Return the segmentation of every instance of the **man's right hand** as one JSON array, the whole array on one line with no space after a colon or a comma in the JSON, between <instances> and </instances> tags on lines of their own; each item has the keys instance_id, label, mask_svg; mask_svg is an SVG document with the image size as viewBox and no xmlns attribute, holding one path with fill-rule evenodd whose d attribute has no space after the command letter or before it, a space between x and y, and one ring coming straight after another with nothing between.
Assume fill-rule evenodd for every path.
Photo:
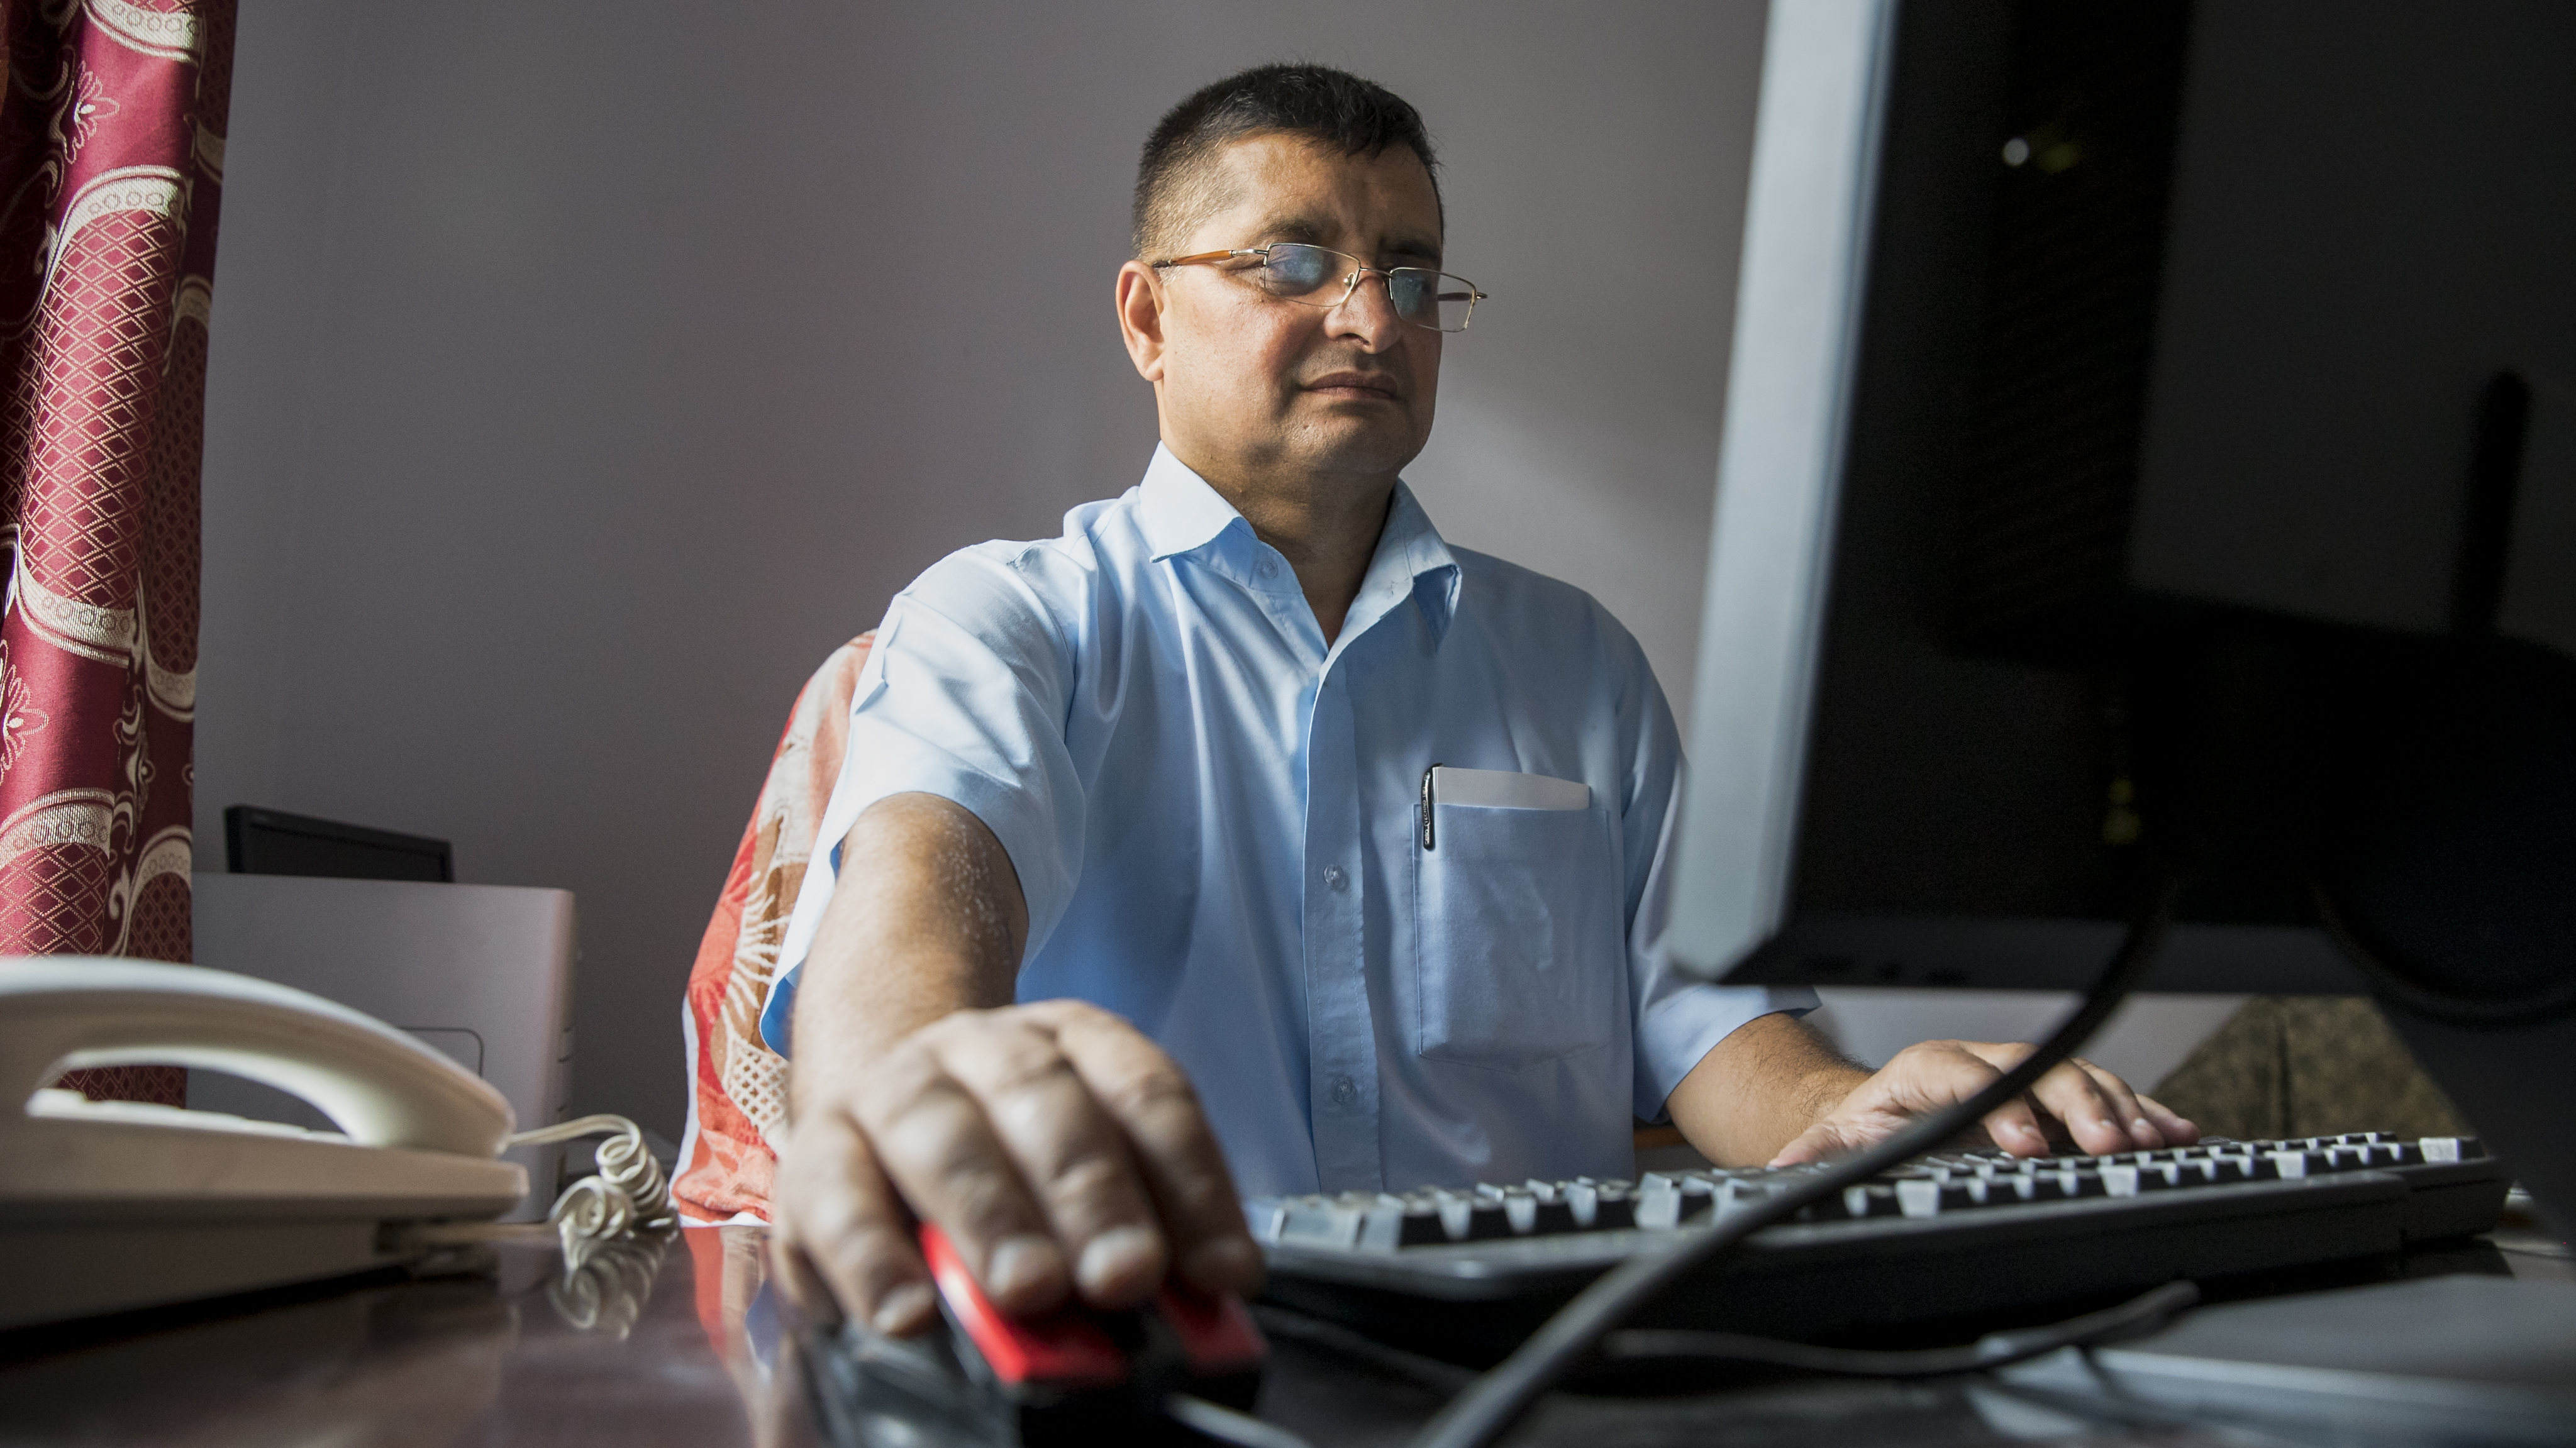
<instances>
[{"instance_id":1,"label":"man's right hand","mask_svg":"<svg viewBox=\"0 0 2576 1448\"><path fill-rule=\"evenodd\" d=\"M916 1241L917 1220L939 1223L994 1304L1015 1316L1043 1311L1075 1292L1095 1307L1129 1307L1149 1296L1170 1271L1202 1290L1254 1291L1262 1277L1262 1259L1245 1226L1225 1162L1185 1075L1160 1048L1118 1016L1080 1002L1058 1001L951 1013L916 1030L837 1088L802 1096L773 1197L773 1249L783 1287L801 1310L820 1321L852 1315L891 1335L918 1332L935 1316L936 1294Z\"/></svg>"}]
</instances>

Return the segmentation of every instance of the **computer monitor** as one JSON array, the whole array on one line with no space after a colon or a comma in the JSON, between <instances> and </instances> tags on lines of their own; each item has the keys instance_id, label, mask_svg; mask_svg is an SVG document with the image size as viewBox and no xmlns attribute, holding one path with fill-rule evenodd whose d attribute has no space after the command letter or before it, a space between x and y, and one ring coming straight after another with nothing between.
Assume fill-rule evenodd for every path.
<instances>
[{"instance_id":1,"label":"computer monitor","mask_svg":"<svg viewBox=\"0 0 2576 1448\"><path fill-rule=\"evenodd\" d=\"M228 869L230 873L447 883L454 882L451 842L237 804L224 810Z\"/></svg>"},{"instance_id":2,"label":"computer monitor","mask_svg":"<svg viewBox=\"0 0 2576 1448\"><path fill-rule=\"evenodd\" d=\"M1768 31L1679 848L1672 954L1694 972L1735 981L2078 988L2100 972L2145 877L2177 873L2182 891L2150 989L2378 994L2418 1057L2545 1198L2576 1206L2576 1072L2576 611L2576 123L2576 10L2563 7L1917 5L1775 4Z\"/></svg>"}]
</instances>

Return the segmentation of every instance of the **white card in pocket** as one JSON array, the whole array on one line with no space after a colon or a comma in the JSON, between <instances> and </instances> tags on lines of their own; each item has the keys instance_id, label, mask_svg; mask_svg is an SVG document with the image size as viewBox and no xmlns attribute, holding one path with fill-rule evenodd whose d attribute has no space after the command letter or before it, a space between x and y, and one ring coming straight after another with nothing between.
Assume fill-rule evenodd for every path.
<instances>
[{"instance_id":1,"label":"white card in pocket","mask_svg":"<svg viewBox=\"0 0 2576 1448\"><path fill-rule=\"evenodd\" d=\"M1434 766L1430 771L1427 793L1428 801L1437 804L1543 810L1585 810L1591 806L1591 791L1586 783L1528 773Z\"/></svg>"}]
</instances>

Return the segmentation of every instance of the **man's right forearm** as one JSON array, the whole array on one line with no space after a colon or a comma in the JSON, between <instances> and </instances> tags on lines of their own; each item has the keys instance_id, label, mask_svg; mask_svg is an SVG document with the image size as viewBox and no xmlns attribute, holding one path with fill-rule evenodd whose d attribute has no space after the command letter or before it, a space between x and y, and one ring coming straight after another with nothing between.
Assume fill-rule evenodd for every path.
<instances>
[{"instance_id":1,"label":"man's right forearm","mask_svg":"<svg viewBox=\"0 0 2576 1448\"><path fill-rule=\"evenodd\" d=\"M1074 1289L1097 1307L1134 1307L1173 1271L1203 1291L1251 1291L1261 1279L1261 1254L1248 1236L1223 1155L1183 1072L1157 1045L1117 1015L1075 1000L1013 1004L1016 969L1026 933L1026 905L1008 855L982 821L944 798L906 793L870 806L843 842L837 887L804 965L796 1007L791 1085L795 1126L781 1147L771 1240L784 1292L820 1320L843 1309L890 1333L916 1332L935 1320L933 1287L914 1235L914 1221L937 1222L995 1304L1014 1315L1048 1311Z\"/></svg>"},{"instance_id":2,"label":"man's right forearm","mask_svg":"<svg viewBox=\"0 0 2576 1448\"><path fill-rule=\"evenodd\" d=\"M955 1011L1010 1004L1027 922L1025 900L1007 853L987 826L970 811L938 795L910 793L887 797L865 811L844 840L836 886L800 976L794 1028L795 1062L790 1088L798 1105L848 1086L855 1074L914 1031Z\"/></svg>"}]
</instances>

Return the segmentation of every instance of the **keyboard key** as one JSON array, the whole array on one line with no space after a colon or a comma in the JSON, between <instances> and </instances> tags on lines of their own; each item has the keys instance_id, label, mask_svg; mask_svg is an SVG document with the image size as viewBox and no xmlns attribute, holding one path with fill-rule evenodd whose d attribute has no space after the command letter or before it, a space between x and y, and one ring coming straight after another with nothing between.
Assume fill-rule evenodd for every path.
<instances>
[{"instance_id":1,"label":"keyboard key","mask_svg":"<svg viewBox=\"0 0 2576 1448\"><path fill-rule=\"evenodd\" d=\"M1544 1201L1526 1187L1503 1189L1500 1196L1508 1225L1516 1235L1555 1234L1573 1230L1576 1225L1571 1208L1559 1200Z\"/></svg>"},{"instance_id":2,"label":"keyboard key","mask_svg":"<svg viewBox=\"0 0 2576 1448\"><path fill-rule=\"evenodd\" d=\"M1444 1230L1451 1241L1482 1241L1506 1238L1513 1234L1502 1203L1494 1199L1444 1192L1438 1194L1437 1211Z\"/></svg>"},{"instance_id":3,"label":"keyboard key","mask_svg":"<svg viewBox=\"0 0 2576 1448\"><path fill-rule=\"evenodd\" d=\"M1323 1196L1309 1196L1289 1200L1276 1228L1276 1240L1284 1245L1336 1248L1356 1247L1366 1211L1364 1207Z\"/></svg>"},{"instance_id":4,"label":"keyboard key","mask_svg":"<svg viewBox=\"0 0 2576 1448\"><path fill-rule=\"evenodd\" d=\"M1418 1194L1382 1195L1368 1211L1361 1232L1361 1246L1374 1250L1392 1250L1449 1241L1435 1201Z\"/></svg>"},{"instance_id":5,"label":"keyboard key","mask_svg":"<svg viewBox=\"0 0 2576 1448\"><path fill-rule=\"evenodd\" d=\"M2032 1174L2012 1173L1977 1179L1967 1185L1979 1202L1989 1205L2003 1205L2029 1202L2036 1199L2036 1179Z\"/></svg>"},{"instance_id":6,"label":"keyboard key","mask_svg":"<svg viewBox=\"0 0 2576 1448\"><path fill-rule=\"evenodd\" d=\"M1640 1183L1634 1221L1640 1227L1666 1229L1684 1225L1708 1216L1714 1211L1714 1186L1708 1179L1694 1174L1655 1172L1646 1174Z\"/></svg>"},{"instance_id":7,"label":"keyboard key","mask_svg":"<svg viewBox=\"0 0 2576 1448\"><path fill-rule=\"evenodd\" d=\"M1807 1210L1818 1220L1854 1220L1901 1215L1894 1190L1889 1184L1873 1183L1847 1187L1837 1199L1830 1198L1816 1203Z\"/></svg>"},{"instance_id":8,"label":"keyboard key","mask_svg":"<svg viewBox=\"0 0 2576 1448\"><path fill-rule=\"evenodd\" d=\"M2205 1159L2213 1182L2224 1183L2248 1181L2258 1179L2256 1158L2248 1154L2238 1153L2214 1154ZM2263 1163L2263 1170L2268 1171L2268 1163Z\"/></svg>"},{"instance_id":9,"label":"keyboard key","mask_svg":"<svg viewBox=\"0 0 2576 1448\"><path fill-rule=\"evenodd\" d=\"M1605 1230L1636 1227L1635 1202L1629 1191L1629 1184L1623 1181L1593 1182L1586 1178L1565 1184L1563 1193L1571 1215L1578 1228Z\"/></svg>"},{"instance_id":10,"label":"keyboard key","mask_svg":"<svg viewBox=\"0 0 2576 1448\"><path fill-rule=\"evenodd\" d=\"M2040 1200L2072 1200L2106 1195L2106 1187L2098 1170L2064 1169L2059 1171L2037 1173Z\"/></svg>"},{"instance_id":11,"label":"keyboard key","mask_svg":"<svg viewBox=\"0 0 2576 1448\"><path fill-rule=\"evenodd\" d=\"M1273 1243L1278 1240L1278 1232L1285 1213L1284 1204L1277 1198L1253 1198L1244 1201L1243 1206L1248 1231L1258 1242Z\"/></svg>"}]
</instances>

